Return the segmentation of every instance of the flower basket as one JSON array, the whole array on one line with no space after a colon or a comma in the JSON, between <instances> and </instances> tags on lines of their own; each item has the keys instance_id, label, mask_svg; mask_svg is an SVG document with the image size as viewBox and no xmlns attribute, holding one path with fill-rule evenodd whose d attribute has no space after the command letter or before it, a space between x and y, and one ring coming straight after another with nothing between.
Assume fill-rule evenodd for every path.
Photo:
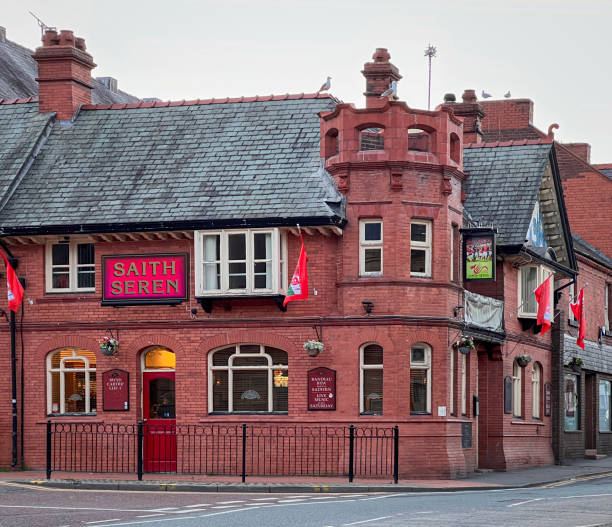
<instances>
[{"instance_id":1,"label":"flower basket","mask_svg":"<svg viewBox=\"0 0 612 527\"><path fill-rule=\"evenodd\" d=\"M309 356L314 357L318 355L319 353L323 351L324 347L323 342L313 340L309 340L303 344L303 347L307 352Z\"/></svg>"},{"instance_id":2,"label":"flower basket","mask_svg":"<svg viewBox=\"0 0 612 527\"><path fill-rule=\"evenodd\" d=\"M111 356L115 354L118 350L119 345L119 341L117 339L106 336L100 344L100 348L102 353L106 356Z\"/></svg>"},{"instance_id":3,"label":"flower basket","mask_svg":"<svg viewBox=\"0 0 612 527\"><path fill-rule=\"evenodd\" d=\"M582 367L584 363L582 359L578 357L572 357L572 358L568 364L568 368L569 366L572 371L579 373L582 371Z\"/></svg>"},{"instance_id":4,"label":"flower basket","mask_svg":"<svg viewBox=\"0 0 612 527\"><path fill-rule=\"evenodd\" d=\"M455 344L456 348L458 349L461 354L467 355L470 351L475 349L473 338L470 336L463 335Z\"/></svg>"},{"instance_id":5,"label":"flower basket","mask_svg":"<svg viewBox=\"0 0 612 527\"><path fill-rule=\"evenodd\" d=\"M530 355L520 355L516 357L517 364L522 368L524 368L531 362L532 358Z\"/></svg>"}]
</instances>

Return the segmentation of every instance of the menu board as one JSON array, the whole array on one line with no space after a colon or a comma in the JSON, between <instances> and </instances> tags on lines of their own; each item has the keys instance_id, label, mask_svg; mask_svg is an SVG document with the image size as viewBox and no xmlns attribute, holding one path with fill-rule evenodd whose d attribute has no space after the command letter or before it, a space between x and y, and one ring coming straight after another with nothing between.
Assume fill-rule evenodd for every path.
<instances>
[{"instance_id":1,"label":"menu board","mask_svg":"<svg viewBox=\"0 0 612 527\"><path fill-rule=\"evenodd\" d=\"M102 373L103 397L103 411L125 411L129 410L129 372L117 369L113 369Z\"/></svg>"},{"instance_id":2,"label":"menu board","mask_svg":"<svg viewBox=\"0 0 612 527\"><path fill-rule=\"evenodd\" d=\"M308 410L336 410L336 371L324 367L320 367L308 371Z\"/></svg>"},{"instance_id":3,"label":"menu board","mask_svg":"<svg viewBox=\"0 0 612 527\"><path fill-rule=\"evenodd\" d=\"M551 383L547 382L544 386L545 390L544 391L544 416L551 416L552 398L552 390Z\"/></svg>"}]
</instances>

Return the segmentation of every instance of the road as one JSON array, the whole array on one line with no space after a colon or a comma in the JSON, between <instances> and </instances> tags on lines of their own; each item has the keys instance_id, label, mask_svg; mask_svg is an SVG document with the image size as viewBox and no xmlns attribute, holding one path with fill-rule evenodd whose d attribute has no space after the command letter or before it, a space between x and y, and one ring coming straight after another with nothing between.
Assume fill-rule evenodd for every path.
<instances>
[{"instance_id":1,"label":"road","mask_svg":"<svg viewBox=\"0 0 612 527\"><path fill-rule=\"evenodd\" d=\"M0 527L99 527L103 526L180 527L210 526L233 527L289 526L294 527L330 527L464 526L498 526L579 527L612 526L612 477L593 477L540 487L507 490L373 494L244 494L123 491L100 491L49 489L36 486L0 482Z\"/></svg>"}]
</instances>

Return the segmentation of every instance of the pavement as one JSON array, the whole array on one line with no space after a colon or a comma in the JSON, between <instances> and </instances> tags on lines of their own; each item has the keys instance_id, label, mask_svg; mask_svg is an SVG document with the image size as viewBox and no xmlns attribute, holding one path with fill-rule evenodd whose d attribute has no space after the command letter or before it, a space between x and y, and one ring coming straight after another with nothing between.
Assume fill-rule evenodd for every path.
<instances>
[{"instance_id":1,"label":"pavement","mask_svg":"<svg viewBox=\"0 0 612 527\"><path fill-rule=\"evenodd\" d=\"M48 481L44 471L22 471L0 472L0 482L33 485L42 487L81 490L162 491L170 492L297 493L390 492L443 492L531 487L544 485L557 486L587 479L612 476L612 456L601 459L579 459L567 460L566 464L522 469L504 472L484 470L475 472L463 479L401 479L397 484L381 479L356 479L350 484L347 478L322 477L262 476L247 476L247 483L242 484L239 477L145 474L142 481L138 481L136 474L110 474L54 472Z\"/></svg>"}]
</instances>

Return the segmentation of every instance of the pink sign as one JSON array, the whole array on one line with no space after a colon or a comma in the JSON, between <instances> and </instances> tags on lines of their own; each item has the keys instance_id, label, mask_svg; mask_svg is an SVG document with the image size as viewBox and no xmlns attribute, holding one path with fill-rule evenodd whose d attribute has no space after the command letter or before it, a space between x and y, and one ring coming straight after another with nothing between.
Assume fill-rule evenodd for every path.
<instances>
[{"instance_id":1,"label":"pink sign","mask_svg":"<svg viewBox=\"0 0 612 527\"><path fill-rule=\"evenodd\" d=\"M146 255L116 255L102 257L103 275L103 305L149 303L176 303L187 299L187 286L188 258L187 254L148 254Z\"/></svg>"},{"instance_id":2,"label":"pink sign","mask_svg":"<svg viewBox=\"0 0 612 527\"><path fill-rule=\"evenodd\" d=\"M308 410L336 410L336 372L326 367L321 367L308 371Z\"/></svg>"}]
</instances>

